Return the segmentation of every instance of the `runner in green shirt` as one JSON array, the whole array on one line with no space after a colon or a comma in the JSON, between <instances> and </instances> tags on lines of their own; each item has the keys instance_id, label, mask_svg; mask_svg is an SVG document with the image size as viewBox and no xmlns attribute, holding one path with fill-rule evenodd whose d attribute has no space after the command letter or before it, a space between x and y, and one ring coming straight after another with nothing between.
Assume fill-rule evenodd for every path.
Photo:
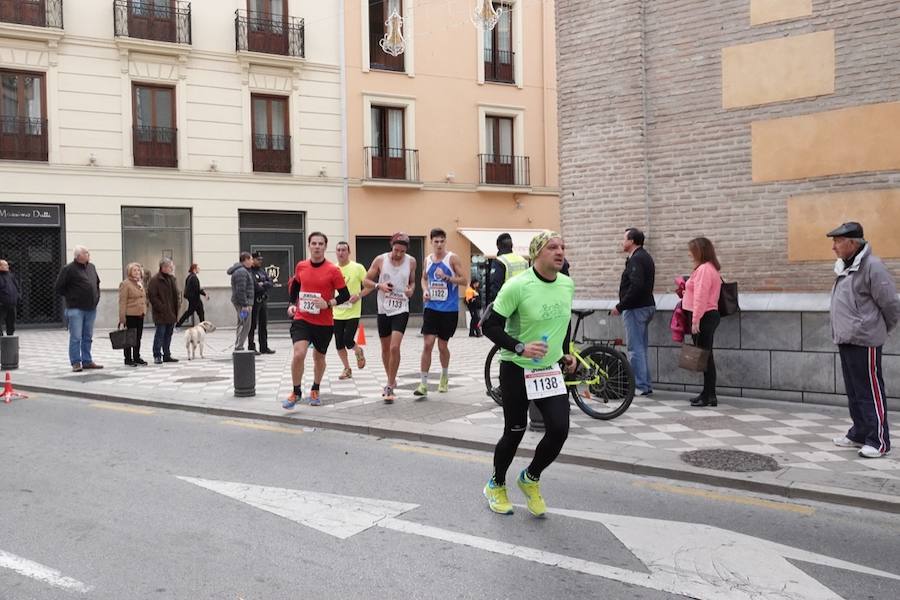
<instances>
[{"instance_id":1,"label":"runner in green shirt","mask_svg":"<svg viewBox=\"0 0 900 600\"><path fill-rule=\"evenodd\" d=\"M565 262L565 243L557 232L544 231L531 240L530 251L533 267L505 283L493 304L482 326L485 335L501 347L500 380L505 425L503 435L495 448L494 473L483 490L492 511L509 515L514 511L508 498L505 482L506 473L526 430L529 399L533 400L542 414L546 428L544 436L537 446L532 463L518 475L517 484L526 497L529 511L536 516L544 516L546 505L541 495L539 479L543 470L553 462L561 450L568 434L569 424L569 401L562 373L575 371L575 358L568 354L570 317L575 285L569 277L560 273Z\"/></svg>"},{"instance_id":2,"label":"runner in green shirt","mask_svg":"<svg viewBox=\"0 0 900 600\"><path fill-rule=\"evenodd\" d=\"M362 283L366 275L366 268L359 263L350 260L350 248L348 242L342 241L336 245L336 253L339 266L351 296L348 302L333 308L335 346L344 367L343 371L338 378L342 380L353 377L348 358L348 350L354 351L358 369L363 369L366 363L363 348L355 343L355 338L361 315L361 299L371 291L364 288Z\"/></svg>"}]
</instances>

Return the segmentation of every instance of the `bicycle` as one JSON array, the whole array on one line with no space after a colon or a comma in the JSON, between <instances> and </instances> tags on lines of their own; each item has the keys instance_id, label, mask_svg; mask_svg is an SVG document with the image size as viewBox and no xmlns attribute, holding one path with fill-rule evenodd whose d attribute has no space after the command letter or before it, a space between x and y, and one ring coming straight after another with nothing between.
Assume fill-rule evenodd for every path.
<instances>
[{"instance_id":1,"label":"bicycle","mask_svg":"<svg viewBox=\"0 0 900 600\"><path fill-rule=\"evenodd\" d=\"M565 376L565 383L571 397L583 412L595 419L608 420L616 418L626 412L633 400L635 389L634 375L626 355L614 347L623 343L619 338L614 340L586 337L578 338L582 323L595 310L571 310L577 317L569 352L577 361L576 372ZM502 398L499 382L499 346L495 345L488 354L485 363L485 378L486 394L502 407ZM588 346L580 349L581 344Z\"/></svg>"}]
</instances>

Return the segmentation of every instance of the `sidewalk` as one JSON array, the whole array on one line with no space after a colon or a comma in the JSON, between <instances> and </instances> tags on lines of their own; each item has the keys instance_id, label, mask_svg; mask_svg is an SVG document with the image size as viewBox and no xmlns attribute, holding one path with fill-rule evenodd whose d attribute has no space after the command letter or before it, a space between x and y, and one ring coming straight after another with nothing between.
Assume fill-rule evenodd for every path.
<instances>
[{"instance_id":1,"label":"sidewalk","mask_svg":"<svg viewBox=\"0 0 900 600\"><path fill-rule=\"evenodd\" d=\"M502 410L484 393L483 363L491 342L468 337L462 328L451 341L450 393L435 392L440 369L435 349L428 400L415 400L412 391L418 383L421 337L411 327L403 343L397 403L385 406L380 397L384 376L376 334L368 329L367 368L354 371L351 380L339 381L340 362L332 346L322 390L323 407L300 405L293 411L282 410L280 402L290 391L290 340L285 326L271 328L270 341L277 354L257 357L256 397L233 397L231 351L206 349L206 358L187 362L181 329L173 337L173 354L181 363L132 368L124 365L121 352L111 350L105 330L95 332L94 357L105 369L72 374L68 362L66 330L20 330L20 369L11 372L16 389L33 392L31 401L39 401L41 392L200 411L237 417L272 420L491 451L503 428ZM896 455L873 460L859 458L854 450L835 448L830 439L846 432L850 422L846 409L825 406L722 397L717 408L697 409L690 407L685 393L657 391L652 398L638 397L626 413L613 421L592 420L573 405L571 431L560 461L602 468L895 512L900 512L900 461ZM769 456L777 460L778 470L746 473L697 468L681 460L681 452L711 448L735 449ZM234 330L220 329L206 338L211 348L224 349L233 341ZM522 449L533 449L542 434L527 432ZM150 360L153 330L144 333L144 358ZM304 389L308 389L312 360L308 357ZM0 417L11 407L0 405Z\"/></svg>"}]
</instances>

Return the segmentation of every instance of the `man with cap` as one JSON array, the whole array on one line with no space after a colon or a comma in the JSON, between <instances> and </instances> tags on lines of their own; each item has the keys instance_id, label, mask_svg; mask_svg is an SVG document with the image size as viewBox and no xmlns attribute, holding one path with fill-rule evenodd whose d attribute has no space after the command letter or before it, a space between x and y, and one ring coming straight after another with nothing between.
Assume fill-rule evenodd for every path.
<instances>
[{"instance_id":1,"label":"man with cap","mask_svg":"<svg viewBox=\"0 0 900 600\"><path fill-rule=\"evenodd\" d=\"M509 233L501 233L496 240L497 252L497 257L491 262L491 266L486 293L486 302L491 302L497 295L505 282L528 269L528 263L525 259L514 252L512 238Z\"/></svg>"},{"instance_id":2,"label":"man with cap","mask_svg":"<svg viewBox=\"0 0 900 600\"><path fill-rule=\"evenodd\" d=\"M410 242L409 236L401 231L393 235L390 241L391 251L378 256L373 260L363 283L368 290L377 290L377 324L382 353L382 359L387 380L381 396L385 403L390 404L396 400L395 392L400 361L400 348L409 318L409 300L415 289L416 260L407 253Z\"/></svg>"},{"instance_id":3,"label":"man with cap","mask_svg":"<svg viewBox=\"0 0 900 600\"><path fill-rule=\"evenodd\" d=\"M257 251L252 253L253 262L250 270L254 283L254 302L252 310L248 341L248 350L254 351L258 354L272 354L276 352L268 347L267 322L267 301L269 291L274 285L263 266L263 257L261 252ZM259 348L257 352L254 336L258 326L259 332Z\"/></svg>"},{"instance_id":4,"label":"man with cap","mask_svg":"<svg viewBox=\"0 0 900 600\"><path fill-rule=\"evenodd\" d=\"M882 261L872 253L871 245L864 239L862 226L856 222L847 222L826 234L833 239L832 249L837 257L834 269L837 277L832 290L830 312L833 341L838 347L851 419L853 423L846 435L834 439L834 444L840 447L858 448L858 454L864 458L877 458L890 453L890 443L884 382L881 368L883 344L900 319L900 303L894 281Z\"/></svg>"}]
</instances>

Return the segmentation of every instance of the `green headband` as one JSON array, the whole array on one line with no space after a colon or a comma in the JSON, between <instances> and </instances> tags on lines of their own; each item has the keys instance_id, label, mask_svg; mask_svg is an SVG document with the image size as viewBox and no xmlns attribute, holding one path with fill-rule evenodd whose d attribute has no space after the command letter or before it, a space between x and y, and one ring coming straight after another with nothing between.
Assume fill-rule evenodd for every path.
<instances>
[{"instance_id":1,"label":"green headband","mask_svg":"<svg viewBox=\"0 0 900 600\"><path fill-rule=\"evenodd\" d=\"M539 254L547 245L552 238L561 238L561 235L557 232L549 230L544 230L535 236L531 241L529 247L529 255L531 260L534 261Z\"/></svg>"}]
</instances>

